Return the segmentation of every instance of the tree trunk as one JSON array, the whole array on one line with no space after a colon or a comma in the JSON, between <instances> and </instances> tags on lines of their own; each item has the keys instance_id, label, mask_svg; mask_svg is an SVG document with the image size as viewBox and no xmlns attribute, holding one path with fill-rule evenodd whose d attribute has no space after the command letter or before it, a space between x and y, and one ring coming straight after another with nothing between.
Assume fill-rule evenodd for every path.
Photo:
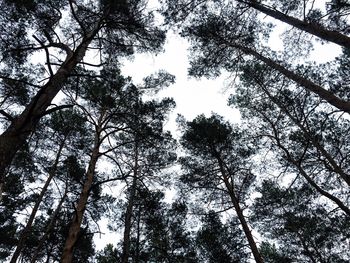
<instances>
[{"instance_id":1,"label":"tree trunk","mask_svg":"<svg viewBox=\"0 0 350 263\"><path fill-rule=\"evenodd\" d=\"M0 195L1 197L6 172L12 161L16 153L22 146L29 136L35 129L42 116L44 116L47 109L51 104L52 101L63 86L71 73L84 56L90 43L99 31L101 27L102 19L82 40L81 44L77 47L75 51L68 54L66 59L54 75L52 75L48 82L40 89L23 112L12 121L10 125L0 136Z\"/></svg>"},{"instance_id":2,"label":"tree trunk","mask_svg":"<svg viewBox=\"0 0 350 263\"><path fill-rule=\"evenodd\" d=\"M227 190L230 196L230 198L234 207L239 220L244 232L253 255L256 262L259 263L264 263L252 234L248 224L243 214L243 212L240 206L239 201L235 194L232 183L230 183L227 176L225 171L223 162L220 157L217 157L220 169L221 175L222 173L224 183Z\"/></svg>"},{"instance_id":3,"label":"tree trunk","mask_svg":"<svg viewBox=\"0 0 350 263\"><path fill-rule=\"evenodd\" d=\"M99 156L99 151L100 141L99 134L100 136L99 128L97 128L94 141L94 146L92 151L90 160L88 168L86 174L86 179L81 193L77 204L75 208L75 213L72 219L69 230L68 236L67 236L62 255L61 260L62 263L71 263L73 259L73 252L76 242L78 238L83 217L85 211L93 180L95 174L95 170L96 166Z\"/></svg>"},{"instance_id":4,"label":"tree trunk","mask_svg":"<svg viewBox=\"0 0 350 263\"><path fill-rule=\"evenodd\" d=\"M50 170L49 175L45 183L35 204L25 227L22 231L15 251L11 259L10 263L16 263L19 256L26 243L26 240L31 231L32 225L33 223L39 207L48 188L51 182L51 181L56 173L57 168L61 154L63 148L65 144L65 138L61 143L58 150L54 163L51 169Z\"/></svg>"},{"instance_id":5,"label":"tree trunk","mask_svg":"<svg viewBox=\"0 0 350 263\"><path fill-rule=\"evenodd\" d=\"M31 263L33 263L37 262L37 258L47 239L52 232L54 226L56 222L58 214L61 210L63 204L67 196L68 192L68 185L66 185L66 188L64 193L61 199L52 216L49 224L43 236L40 238L39 243L33 256L31 260Z\"/></svg>"},{"instance_id":6,"label":"tree trunk","mask_svg":"<svg viewBox=\"0 0 350 263\"><path fill-rule=\"evenodd\" d=\"M125 216L125 225L123 242L122 263L128 263L129 254L130 246L130 235L132 223L132 216L133 212L134 200L136 192L137 183L138 169L138 149L137 142L135 142L135 147L134 152L135 150L134 163L133 180L130 193L128 204Z\"/></svg>"},{"instance_id":7,"label":"tree trunk","mask_svg":"<svg viewBox=\"0 0 350 263\"><path fill-rule=\"evenodd\" d=\"M309 22L298 19L287 15L281 12L264 5L254 0L238 0L238 2L247 4L249 6L261 12L282 22L286 23L299 29L300 30L307 32L324 40L337 44L346 48L350 48L350 37L347 36L336 31L326 29L321 25L317 24L314 22Z\"/></svg>"},{"instance_id":8,"label":"tree trunk","mask_svg":"<svg viewBox=\"0 0 350 263\"><path fill-rule=\"evenodd\" d=\"M136 237L135 254L134 263L139 263L140 251L140 244L141 226L141 208L139 207L137 215L137 226Z\"/></svg>"},{"instance_id":9,"label":"tree trunk","mask_svg":"<svg viewBox=\"0 0 350 263\"><path fill-rule=\"evenodd\" d=\"M291 162L296 166L301 174L307 181L310 185L316 189L319 193L335 203L336 205L337 203L338 207L350 217L350 209L339 199L335 196L324 190L316 184L300 165L299 163L298 163L294 160L288 160Z\"/></svg>"},{"instance_id":10,"label":"tree trunk","mask_svg":"<svg viewBox=\"0 0 350 263\"><path fill-rule=\"evenodd\" d=\"M238 200L233 191L232 186L227 185L226 187L231 187L228 189L230 193L230 197L233 204L239 220L243 229L244 232L247 239L252 252L255 260L258 263L262 263L264 262L261 256L259 251L252 234L247 222L244 217L243 212L238 201Z\"/></svg>"},{"instance_id":11,"label":"tree trunk","mask_svg":"<svg viewBox=\"0 0 350 263\"><path fill-rule=\"evenodd\" d=\"M350 101L346 101L336 96L331 92L325 89L311 81L297 74L271 59L264 56L251 48L234 43L226 43L234 48L236 48L242 51L247 54L251 55L263 62L268 66L276 70L282 74L286 77L292 80L301 86L312 92L316 94L321 98L325 100L332 105L340 110L341 110L350 114Z\"/></svg>"}]
</instances>

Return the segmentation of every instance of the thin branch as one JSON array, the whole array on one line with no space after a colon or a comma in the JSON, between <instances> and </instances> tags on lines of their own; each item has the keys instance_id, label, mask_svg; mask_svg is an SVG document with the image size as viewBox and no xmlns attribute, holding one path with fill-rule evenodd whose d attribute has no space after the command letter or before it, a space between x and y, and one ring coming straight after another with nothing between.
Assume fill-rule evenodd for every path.
<instances>
[{"instance_id":1,"label":"thin branch","mask_svg":"<svg viewBox=\"0 0 350 263\"><path fill-rule=\"evenodd\" d=\"M73 1L71 0L69 0L69 4L71 12L73 17L77 22L81 28L84 34L85 36L86 34L86 29L85 27L78 17L74 9L73 5Z\"/></svg>"},{"instance_id":2,"label":"thin branch","mask_svg":"<svg viewBox=\"0 0 350 263\"><path fill-rule=\"evenodd\" d=\"M6 76L2 75L0 75L0 78L3 79L4 79L17 82L21 83L37 88L41 88L41 86L33 84L24 80L16 79Z\"/></svg>"},{"instance_id":3,"label":"thin branch","mask_svg":"<svg viewBox=\"0 0 350 263\"><path fill-rule=\"evenodd\" d=\"M14 119L15 118L8 113L3 110L0 110L0 114L4 115L6 118L7 119L10 121L13 121Z\"/></svg>"},{"instance_id":4,"label":"thin branch","mask_svg":"<svg viewBox=\"0 0 350 263\"><path fill-rule=\"evenodd\" d=\"M51 67L50 56L48 49L48 45L47 47L39 38L34 35L33 34L33 38L43 47L45 51L47 64L50 76L53 76L54 75L53 71Z\"/></svg>"},{"instance_id":5,"label":"thin branch","mask_svg":"<svg viewBox=\"0 0 350 263\"><path fill-rule=\"evenodd\" d=\"M85 62L81 62L83 61L80 62L77 64L81 64L93 67L101 67L107 64L108 63L93 64Z\"/></svg>"},{"instance_id":6,"label":"thin branch","mask_svg":"<svg viewBox=\"0 0 350 263\"><path fill-rule=\"evenodd\" d=\"M67 108L71 108L75 105L67 104L69 105L63 105L57 106L46 111L41 115L41 117L47 115L48 115L56 111L61 110Z\"/></svg>"},{"instance_id":7,"label":"thin branch","mask_svg":"<svg viewBox=\"0 0 350 263\"><path fill-rule=\"evenodd\" d=\"M109 178L105 180L98 182L91 186L90 190L94 188L95 187L108 182L120 180L124 180L127 179L130 174L130 172L125 175L121 177Z\"/></svg>"}]
</instances>

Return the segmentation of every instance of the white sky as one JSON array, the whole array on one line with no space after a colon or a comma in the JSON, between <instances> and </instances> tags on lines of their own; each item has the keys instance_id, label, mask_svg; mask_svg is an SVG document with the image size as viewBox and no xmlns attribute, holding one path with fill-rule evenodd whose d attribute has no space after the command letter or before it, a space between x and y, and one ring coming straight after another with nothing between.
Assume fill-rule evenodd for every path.
<instances>
[{"instance_id":1,"label":"white sky","mask_svg":"<svg viewBox=\"0 0 350 263\"><path fill-rule=\"evenodd\" d=\"M239 121L239 115L238 111L227 106L227 98L231 91L229 89L226 93L224 88L229 84L229 78L224 76L214 79L209 80L205 78L198 79L187 77L187 70L189 66L187 49L189 45L187 41L174 33L169 33L164 48L164 52L157 55L151 54L139 54L131 61L129 60L123 61L122 74L126 76L131 76L135 85L142 83L143 78L156 72L162 69L176 76L175 84L161 90L156 97L171 97L175 100L177 107L171 115L169 121L165 128L174 131L176 128L175 119L178 113L183 115L190 121L198 115L203 113L208 116L213 112L217 113L232 121Z\"/></svg>"},{"instance_id":2,"label":"white sky","mask_svg":"<svg viewBox=\"0 0 350 263\"><path fill-rule=\"evenodd\" d=\"M227 98L233 91L232 87L227 88L232 80L227 74L215 79L209 79L204 78L198 79L187 77L187 70L189 66L188 51L189 43L175 33L169 32L164 47L164 52L157 55L153 54L136 54L133 60L126 59L122 61L123 65L121 69L123 75L132 77L134 85L141 84L145 77L155 73L160 70L164 70L176 76L176 83L162 90L155 96L160 97L173 97L177 106L170 116L165 128L172 131L175 137L179 137L175 120L178 114L184 115L187 120L191 120L200 114L204 114L208 116L213 112L223 116L228 120L232 122L239 122L240 116L239 111L227 106ZM314 51L310 54L309 60L315 60L322 63L333 59L341 51L340 47L333 45L322 45L319 43L315 43ZM100 223L101 231L104 235L96 235L94 239L97 251L103 249L107 243L112 243L116 246L116 241L120 239L122 233L110 232L107 228L107 220L103 219ZM285 28L276 28L270 37L269 46L277 51L283 44L281 36ZM150 1L156 6L156 0Z\"/></svg>"}]
</instances>

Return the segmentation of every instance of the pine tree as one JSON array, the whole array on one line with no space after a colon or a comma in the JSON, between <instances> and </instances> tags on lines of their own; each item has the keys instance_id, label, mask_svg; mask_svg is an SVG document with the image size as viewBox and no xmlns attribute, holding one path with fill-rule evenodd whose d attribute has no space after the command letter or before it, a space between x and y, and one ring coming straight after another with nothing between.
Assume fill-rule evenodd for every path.
<instances>
[{"instance_id":1,"label":"pine tree","mask_svg":"<svg viewBox=\"0 0 350 263\"><path fill-rule=\"evenodd\" d=\"M181 143L189 155L180 159L183 168L186 172L182 177L182 181L187 184L190 189L203 189L204 193L212 193L214 198L214 202L219 202L221 198L225 204L229 203L233 207L235 211L256 262L263 262L249 225L243 213L244 200L249 196L249 188L253 182L255 177L249 166L249 157L255 152L249 145L249 141L238 128L234 128L228 123L223 121L221 117L216 115L207 118L202 114L192 121L183 124L184 128L184 133L181 139Z\"/></svg>"},{"instance_id":2,"label":"pine tree","mask_svg":"<svg viewBox=\"0 0 350 263\"><path fill-rule=\"evenodd\" d=\"M114 1L99 1L92 3L85 3L71 0L59 1L1 1L1 8L3 15L0 21L0 27L3 33L1 44L1 57L2 69L0 74L1 82L0 88L3 99L0 113L7 119L5 131L0 135L0 191L4 182L5 175L16 153L23 145L39 123L43 116L66 105L51 107L52 101L65 85L72 81L76 82L85 77L76 73L76 69L80 66L87 65L100 67L118 59L119 57L132 54L136 48L141 51L158 51L164 40L165 33L155 26L152 13L146 9L147 1L129 1L118 4ZM98 65L83 60L90 49L97 49L101 59ZM46 57L45 65L41 64L34 66L30 63L29 57L39 51ZM5 111L9 105L18 107L19 111L9 112ZM31 37L25 29L29 27L35 32ZM63 15L64 11L68 15Z\"/></svg>"}]
</instances>

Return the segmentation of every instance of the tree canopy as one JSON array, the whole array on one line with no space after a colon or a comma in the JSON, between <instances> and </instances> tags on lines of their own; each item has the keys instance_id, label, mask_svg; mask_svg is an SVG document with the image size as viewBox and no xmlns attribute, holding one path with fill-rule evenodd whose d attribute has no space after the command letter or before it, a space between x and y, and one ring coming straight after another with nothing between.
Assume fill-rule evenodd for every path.
<instances>
[{"instance_id":1,"label":"tree canopy","mask_svg":"<svg viewBox=\"0 0 350 263\"><path fill-rule=\"evenodd\" d=\"M343 0L318 1L234 0L159 0L152 3L146 0L62 0L1 0L0 25L0 262L83 262L158 263L281 262L344 263L350 261L349 245L350 239L350 73L350 2ZM176 131L166 129L177 103L174 99L161 96L158 91L175 83L177 77L163 70L144 77L143 82L137 83L122 70L122 60L132 63L137 53L159 54L167 40L171 43L170 30L189 43L189 77L215 79L225 73L230 83L225 89L229 106L239 111L240 119L226 118L216 113L201 114L191 119L178 114ZM322 46L340 50L336 56L325 61L310 56ZM280 46L274 45L277 30L283 32L278 37ZM198 98L192 97L194 107Z\"/></svg>"}]
</instances>

